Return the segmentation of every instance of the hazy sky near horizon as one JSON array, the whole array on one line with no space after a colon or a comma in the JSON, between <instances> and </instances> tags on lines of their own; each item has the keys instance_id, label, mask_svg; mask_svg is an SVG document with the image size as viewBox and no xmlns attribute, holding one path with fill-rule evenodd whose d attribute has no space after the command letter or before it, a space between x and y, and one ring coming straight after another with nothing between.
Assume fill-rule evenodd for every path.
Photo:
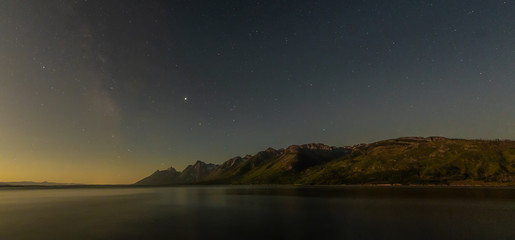
<instances>
[{"instance_id":1,"label":"hazy sky near horizon","mask_svg":"<svg viewBox=\"0 0 515 240\"><path fill-rule=\"evenodd\" d=\"M172 166L181 169L197 160L220 163L236 155L254 154L269 147L280 148L293 144L316 142L340 146L404 136L442 136L460 138L515 139L515 1L467 0L381 1L131 1L21 1L2 0L0 4L0 181L45 181L91 183L133 183L157 170Z\"/></svg>"}]
</instances>

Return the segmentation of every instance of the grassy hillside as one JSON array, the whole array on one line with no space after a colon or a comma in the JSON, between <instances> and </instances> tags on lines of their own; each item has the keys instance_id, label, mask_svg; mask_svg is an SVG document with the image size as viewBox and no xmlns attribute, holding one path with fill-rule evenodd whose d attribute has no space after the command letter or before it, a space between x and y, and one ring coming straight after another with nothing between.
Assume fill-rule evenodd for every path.
<instances>
[{"instance_id":1,"label":"grassy hillside","mask_svg":"<svg viewBox=\"0 0 515 240\"><path fill-rule=\"evenodd\" d=\"M339 184L343 183L354 184L377 183L424 184L430 183L443 184L474 182L514 183L515 179L515 142L508 141L463 140L457 139L435 138L402 138L383 141L357 147L348 155L325 164L307 170L297 179L296 183L311 184Z\"/></svg>"}]
</instances>

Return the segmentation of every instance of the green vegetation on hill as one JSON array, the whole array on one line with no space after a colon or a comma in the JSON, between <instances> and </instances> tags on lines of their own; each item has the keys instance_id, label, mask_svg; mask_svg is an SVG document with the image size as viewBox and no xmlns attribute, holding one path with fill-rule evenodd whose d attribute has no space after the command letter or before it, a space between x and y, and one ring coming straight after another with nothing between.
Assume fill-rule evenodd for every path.
<instances>
[{"instance_id":1,"label":"green vegetation on hill","mask_svg":"<svg viewBox=\"0 0 515 240\"><path fill-rule=\"evenodd\" d=\"M354 184L377 183L423 184L431 183L446 184L467 180L490 182L511 183L515 181L515 142L509 141L461 140L440 138L426 139L400 138L402 139L387 140L359 147L349 155L326 164L318 166L305 172L298 182L306 184L332 184L345 183Z\"/></svg>"},{"instance_id":2,"label":"green vegetation on hill","mask_svg":"<svg viewBox=\"0 0 515 240\"><path fill-rule=\"evenodd\" d=\"M212 167L212 171L203 171L205 176L194 182L181 182L185 183L230 184L480 184L511 185L515 184L515 142L506 140L474 140L452 139L440 137L407 137L345 147L331 147L321 144L294 145L287 148L277 150L270 148L253 156L238 157L231 159L220 165ZM157 178L164 174L160 172L156 177L157 181L149 181L153 176L148 177L146 182L165 184L174 184L170 182L159 182Z\"/></svg>"}]
</instances>

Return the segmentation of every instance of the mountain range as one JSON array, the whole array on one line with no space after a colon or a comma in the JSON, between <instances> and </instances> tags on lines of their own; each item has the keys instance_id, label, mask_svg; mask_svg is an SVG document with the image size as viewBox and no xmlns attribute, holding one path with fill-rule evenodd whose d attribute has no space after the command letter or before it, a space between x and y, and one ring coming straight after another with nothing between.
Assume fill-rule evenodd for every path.
<instances>
[{"instance_id":1,"label":"mountain range","mask_svg":"<svg viewBox=\"0 0 515 240\"><path fill-rule=\"evenodd\" d=\"M515 141L505 140L477 140L455 139L440 137L404 137L366 144L360 144L352 146L337 147L316 143L290 146L284 149L269 148L254 155L238 156L230 159L218 165L205 163L200 161L188 166L181 173L172 167L165 170L159 170L134 184L139 185L214 184L380 184L442 184L465 185L515 185Z\"/></svg>"}]
</instances>

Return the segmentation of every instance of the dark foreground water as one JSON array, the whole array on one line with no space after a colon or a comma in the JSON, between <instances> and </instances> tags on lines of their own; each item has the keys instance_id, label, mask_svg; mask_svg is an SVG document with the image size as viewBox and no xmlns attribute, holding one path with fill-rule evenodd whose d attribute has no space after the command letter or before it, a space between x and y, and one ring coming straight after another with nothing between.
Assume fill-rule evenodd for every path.
<instances>
[{"instance_id":1,"label":"dark foreground water","mask_svg":"<svg viewBox=\"0 0 515 240\"><path fill-rule=\"evenodd\" d=\"M515 239L515 188L509 188L352 187L239 186L214 186L210 187L116 188L107 188L20 190L0 189L0 239L164 239Z\"/></svg>"}]
</instances>

